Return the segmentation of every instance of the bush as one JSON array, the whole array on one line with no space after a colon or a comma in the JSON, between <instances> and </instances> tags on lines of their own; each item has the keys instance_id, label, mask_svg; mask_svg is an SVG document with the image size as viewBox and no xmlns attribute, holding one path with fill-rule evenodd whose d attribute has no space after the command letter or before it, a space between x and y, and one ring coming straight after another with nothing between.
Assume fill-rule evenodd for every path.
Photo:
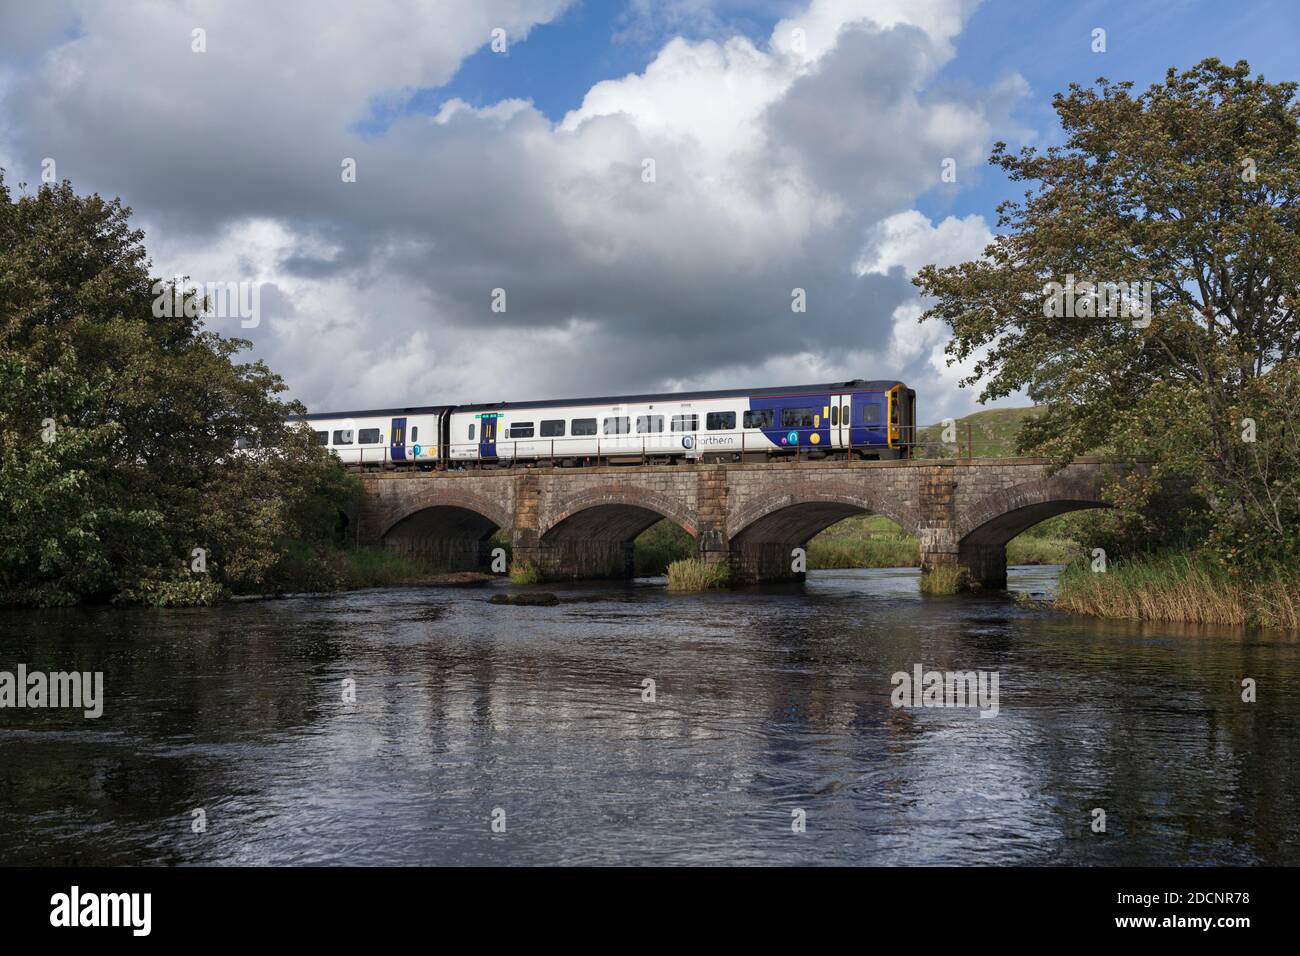
<instances>
[{"instance_id":1,"label":"bush","mask_svg":"<svg viewBox=\"0 0 1300 956\"><path fill-rule=\"evenodd\" d=\"M518 585L535 584L540 582L541 576L539 568L531 562L525 561L517 561L510 567L509 576L512 582Z\"/></svg>"}]
</instances>

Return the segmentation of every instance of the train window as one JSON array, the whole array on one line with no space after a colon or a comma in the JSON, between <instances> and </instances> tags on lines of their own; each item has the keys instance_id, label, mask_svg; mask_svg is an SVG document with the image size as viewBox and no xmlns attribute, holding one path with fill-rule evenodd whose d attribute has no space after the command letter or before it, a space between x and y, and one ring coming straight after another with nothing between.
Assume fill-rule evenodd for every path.
<instances>
[{"instance_id":1,"label":"train window","mask_svg":"<svg viewBox=\"0 0 1300 956\"><path fill-rule=\"evenodd\" d=\"M468 440L472 441L475 439L476 423L470 423L468 427Z\"/></svg>"},{"instance_id":2,"label":"train window","mask_svg":"<svg viewBox=\"0 0 1300 956\"><path fill-rule=\"evenodd\" d=\"M512 439L525 438L530 438L534 436L534 422L528 422L511 423L507 437Z\"/></svg>"},{"instance_id":3,"label":"train window","mask_svg":"<svg viewBox=\"0 0 1300 956\"><path fill-rule=\"evenodd\" d=\"M597 434L597 423L595 418L573 419L571 434L574 436L593 436Z\"/></svg>"},{"instance_id":4,"label":"train window","mask_svg":"<svg viewBox=\"0 0 1300 956\"><path fill-rule=\"evenodd\" d=\"M630 431L630 418L627 416L605 417L603 424L603 432L605 435L618 434L628 434Z\"/></svg>"},{"instance_id":5,"label":"train window","mask_svg":"<svg viewBox=\"0 0 1300 956\"><path fill-rule=\"evenodd\" d=\"M766 428L771 427L774 423L774 410L770 409L753 409L744 411L743 422L744 428Z\"/></svg>"},{"instance_id":6,"label":"train window","mask_svg":"<svg viewBox=\"0 0 1300 956\"><path fill-rule=\"evenodd\" d=\"M834 426L839 424L839 406L837 405L830 408L830 424Z\"/></svg>"},{"instance_id":7,"label":"train window","mask_svg":"<svg viewBox=\"0 0 1300 956\"><path fill-rule=\"evenodd\" d=\"M880 416L880 406L875 403L870 403L863 406L863 424L879 424L881 419Z\"/></svg>"},{"instance_id":8,"label":"train window","mask_svg":"<svg viewBox=\"0 0 1300 956\"><path fill-rule=\"evenodd\" d=\"M342 430L335 430L333 436L333 445L349 445L353 444L354 438L353 430L348 429Z\"/></svg>"},{"instance_id":9,"label":"train window","mask_svg":"<svg viewBox=\"0 0 1300 956\"><path fill-rule=\"evenodd\" d=\"M410 430L410 442L414 444L414 443L418 442L418 426L412 426Z\"/></svg>"},{"instance_id":10,"label":"train window","mask_svg":"<svg viewBox=\"0 0 1300 956\"><path fill-rule=\"evenodd\" d=\"M845 426L849 425L851 421L850 414L850 405L846 404L842 408L841 421Z\"/></svg>"},{"instance_id":11,"label":"train window","mask_svg":"<svg viewBox=\"0 0 1300 956\"><path fill-rule=\"evenodd\" d=\"M814 417L815 413L813 408L783 408L782 413L782 426L788 428L806 427L810 428L814 426Z\"/></svg>"},{"instance_id":12,"label":"train window","mask_svg":"<svg viewBox=\"0 0 1300 956\"><path fill-rule=\"evenodd\" d=\"M329 443L329 436L328 431L314 431L313 436L315 444L321 446L327 446Z\"/></svg>"},{"instance_id":13,"label":"train window","mask_svg":"<svg viewBox=\"0 0 1300 956\"><path fill-rule=\"evenodd\" d=\"M380 444L382 441L381 430L377 428L359 429L358 436L358 444Z\"/></svg>"},{"instance_id":14,"label":"train window","mask_svg":"<svg viewBox=\"0 0 1300 956\"><path fill-rule=\"evenodd\" d=\"M736 413L732 411L730 412L711 412L706 414L706 428L709 430L731 430L735 428L736 420Z\"/></svg>"},{"instance_id":15,"label":"train window","mask_svg":"<svg viewBox=\"0 0 1300 956\"><path fill-rule=\"evenodd\" d=\"M637 432L641 434L650 433L661 433L664 429L664 416L660 415L646 415L637 417Z\"/></svg>"},{"instance_id":16,"label":"train window","mask_svg":"<svg viewBox=\"0 0 1300 956\"><path fill-rule=\"evenodd\" d=\"M681 415L674 415L671 420L671 430L675 432L693 432L698 430L698 415L694 414L683 414Z\"/></svg>"},{"instance_id":17,"label":"train window","mask_svg":"<svg viewBox=\"0 0 1300 956\"><path fill-rule=\"evenodd\" d=\"M565 433L565 420L543 420L540 424L540 437L564 437Z\"/></svg>"}]
</instances>

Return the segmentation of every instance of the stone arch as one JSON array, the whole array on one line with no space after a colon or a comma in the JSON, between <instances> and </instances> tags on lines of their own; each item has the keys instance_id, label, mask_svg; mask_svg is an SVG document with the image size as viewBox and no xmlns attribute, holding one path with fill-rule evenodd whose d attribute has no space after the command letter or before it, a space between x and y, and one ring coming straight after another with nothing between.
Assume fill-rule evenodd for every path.
<instances>
[{"instance_id":1,"label":"stone arch","mask_svg":"<svg viewBox=\"0 0 1300 956\"><path fill-rule=\"evenodd\" d=\"M638 511L653 513L654 517L641 530L663 518L671 519L695 538L699 535L698 523L693 513L674 499L656 491L623 484L611 484L588 489L564 499L554 511L540 530L543 540L565 524L565 531L571 531L586 523L571 521L586 512L601 508L615 509L604 514L611 517L621 511L630 514Z\"/></svg>"},{"instance_id":2,"label":"stone arch","mask_svg":"<svg viewBox=\"0 0 1300 956\"><path fill-rule=\"evenodd\" d=\"M791 552L796 547L803 547L814 536L842 519L864 512L890 518L908 533L915 533L919 523L915 511L904 501L895 499L889 493L890 484L875 488L858 483L826 482L814 487L759 498L738 510L728 521L729 543L733 576L737 580L801 579L804 575L791 571Z\"/></svg>"},{"instance_id":3,"label":"stone arch","mask_svg":"<svg viewBox=\"0 0 1300 956\"><path fill-rule=\"evenodd\" d=\"M1077 470L1072 474L1062 472L991 493L978 501L960 516L957 529L958 562L980 586L1002 588L1006 586L1006 546L1010 540L1043 520L1077 510L1110 507L1100 496L1101 478L1100 473L1085 473Z\"/></svg>"},{"instance_id":4,"label":"stone arch","mask_svg":"<svg viewBox=\"0 0 1300 956\"><path fill-rule=\"evenodd\" d=\"M699 538L698 523L693 513L676 500L653 490L620 484L586 489L567 498L544 520L539 529L539 543L543 571L547 576L598 577L631 577L634 571L634 542L637 536L662 519L670 519L694 538Z\"/></svg>"},{"instance_id":5,"label":"stone arch","mask_svg":"<svg viewBox=\"0 0 1300 956\"><path fill-rule=\"evenodd\" d=\"M1068 469L1054 475L1023 483L991 493L963 511L958 520L958 540L984 544L1003 544L1034 525L1051 517L1077 510L1110 507L1101 497L1101 478L1099 473L1089 474L1078 470L1070 474Z\"/></svg>"},{"instance_id":6,"label":"stone arch","mask_svg":"<svg viewBox=\"0 0 1300 956\"><path fill-rule=\"evenodd\" d=\"M500 529L509 529L513 523L510 513L494 502L472 493L441 488L419 493L406 502L401 512L390 519L378 537L384 546L418 554L450 569L474 568L487 563L490 555L490 539Z\"/></svg>"}]
</instances>

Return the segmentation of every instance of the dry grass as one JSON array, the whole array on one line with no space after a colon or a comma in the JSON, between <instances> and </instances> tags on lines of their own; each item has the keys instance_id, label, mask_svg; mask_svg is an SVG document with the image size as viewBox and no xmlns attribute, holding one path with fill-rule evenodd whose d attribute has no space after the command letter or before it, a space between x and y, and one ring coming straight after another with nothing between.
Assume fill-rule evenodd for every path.
<instances>
[{"instance_id":1,"label":"dry grass","mask_svg":"<svg viewBox=\"0 0 1300 956\"><path fill-rule=\"evenodd\" d=\"M922 574L920 581L920 587L921 593L929 595L950 595L969 590L971 586L968 572L964 569L951 565L939 565Z\"/></svg>"},{"instance_id":2,"label":"dry grass","mask_svg":"<svg viewBox=\"0 0 1300 956\"><path fill-rule=\"evenodd\" d=\"M1152 557L1113 562L1105 573L1093 572L1086 563L1074 564L1062 571L1055 606L1063 611L1109 618L1174 621L1226 625L1252 625L1300 629L1300 571L1282 571L1238 581L1210 563L1183 555Z\"/></svg>"},{"instance_id":3,"label":"dry grass","mask_svg":"<svg viewBox=\"0 0 1300 956\"><path fill-rule=\"evenodd\" d=\"M725 564L708 563L696 558L689 558L671 563L667 569L667 589L677 591L702 591L726 587L729 582L729 569Z\"/></svg>"}]
</instances>

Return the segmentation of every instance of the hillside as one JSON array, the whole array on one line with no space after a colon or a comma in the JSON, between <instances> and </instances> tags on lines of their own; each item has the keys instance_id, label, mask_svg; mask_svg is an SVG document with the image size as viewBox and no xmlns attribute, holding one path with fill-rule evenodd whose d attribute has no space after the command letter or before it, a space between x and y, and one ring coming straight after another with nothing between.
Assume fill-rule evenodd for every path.
<instances>
[{"instance_id":1,"label":"hillside","mask_svg":"<svg viewBox=\"0 0 1300 956\"><path fill-rule=\"evenodd\" d=\"M957 449L941 445L943 426L940 422L919 429L918 438L925 447L918 449L916 457L951 457L966 454L969 427L972 457L1010 457L1016 455L1016 439L1023 422L1039 413L1036 406L1016 408L999 408L980 411L956 420Z\"/></svg>"}]
</instances>

